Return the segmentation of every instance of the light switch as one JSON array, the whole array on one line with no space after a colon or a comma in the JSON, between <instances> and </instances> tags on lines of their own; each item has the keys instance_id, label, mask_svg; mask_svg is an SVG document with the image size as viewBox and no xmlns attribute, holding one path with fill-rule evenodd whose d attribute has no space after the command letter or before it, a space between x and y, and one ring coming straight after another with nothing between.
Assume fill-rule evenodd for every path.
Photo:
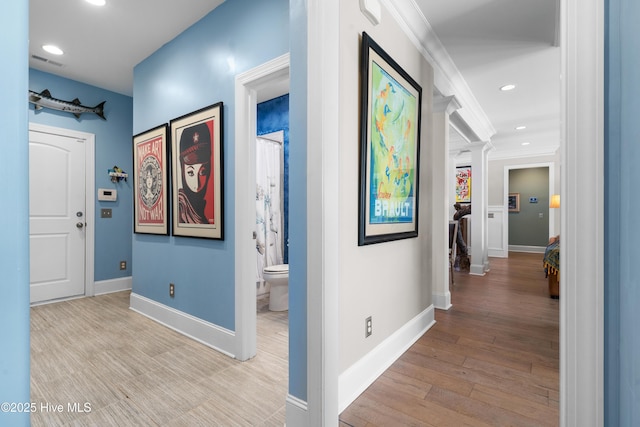
<instances>
[{"instance_id":1,"label":"light switch","mask_svg":"<svg viewBox=\"0 0 640 427\"><path fill-rule=\"evenodd\" d=\"M112 218L112 209L108 208L102 208L101 211L101 218Z\"/></svg>"}]
</instances>

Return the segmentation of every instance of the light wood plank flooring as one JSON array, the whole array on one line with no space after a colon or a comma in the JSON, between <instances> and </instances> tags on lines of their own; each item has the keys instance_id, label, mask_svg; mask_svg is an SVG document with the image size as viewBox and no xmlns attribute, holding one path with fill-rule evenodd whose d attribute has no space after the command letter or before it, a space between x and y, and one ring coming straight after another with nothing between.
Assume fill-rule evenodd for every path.
<instances>
[{"instance_id":1,"label":"light wood plank flooring","mask_svg":"<svg viewBox=\"0 0 640 427\"><path fill-rule=\"evenodd\" d=\"M482 277L456 272L452 296L453 308L447 311L436 310L436 325L423 336L356 400L340 416L340 427L403 426L553 426L559 425L559 301L549 298L547 280L544 276L541 254L510 253L508 259L491 258L491 271Z\"/></svg>"},{"instance_id":2,"label":"light wood plank flooring","mask_svg":"<svg viewBox=\"0 0 640 427\"><path fill-rule=\"evenodd\" d=\"M31 310L32 382L32 401L53 408L61 403L65 409L59 413L40 411L32 415L32 426L284 426L287 388L288 321L286 313L271 313L261 299L258 328L258 357L248 362L238 362L156 323L128 309L128 292L114 294L35 307ZM491 259L491 271L484 278L456 272L452 298L454 306L450 311L436 311L437 323L350 406L340 416L341 427L402 426L541 426L558 424L558 301L549 298L540 255L511 253L509 259ZM77 403L82 408L85 402L90 403L91 413L68 412L68 403Z\"/></svg>"},{"instance_id":3,"label":"light wood plank flooring","mask_svg":"<svg viewBox=\"0 0 640 427\"><path fill-rule=\"evenodd\" d=\"M129 291L112 294L33 307L31 311L31 399L38 409L31 417L32 426L280 426L285 424L285 403L288 387L288 325L287 312L268 312L268 299L259 299L258 328L258 356L247 362L238 362L129 310Z\"/></svg>"}]
</instances>

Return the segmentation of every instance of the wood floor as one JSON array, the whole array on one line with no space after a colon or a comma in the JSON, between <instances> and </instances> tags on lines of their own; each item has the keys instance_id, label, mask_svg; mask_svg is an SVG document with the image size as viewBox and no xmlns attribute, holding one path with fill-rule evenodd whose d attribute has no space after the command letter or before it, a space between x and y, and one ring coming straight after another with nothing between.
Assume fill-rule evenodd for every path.
<instances>
[{"instance_id":1,"label":"wood floor","mask_svg":"<svg viewBox=\"0 0 640 427\"><path fill-rule=\"evenodd\" d=\"M258 317L258 356L247 362L238 362L156 323L128 309L129 292L113 294L34 307L31 311L31 393L38 410L31 416L32 426L284 426L288 376L288 314L268 312L265 300L261 300ZM370 387L340 415L340 427L405 426L558 426L559 353L558 349L559 301L549 298L540 255L511 253L509 259L491 259L491 270L484 278L456 272L452 296L453 308L448 311L436 310L436 325L423 336Z\"/></svg>"},{"instance_id":2,"label":"wood floor","mask_svg":"<svg viewBox=\"0 0 640 427\"><path fill-rule=\"evenodd\" d=\"M340 427L403 426L552 426L559 425L559 301L550 298L542 266L542 254L509 253L509 259L491 259L491 271L482 277L456 272L452 296L453 308L447 311L437 310L435 315L437 323L404 354L373 384L340 415Z\"/></svg>"},{"instance_id":3,"label":"wood floor","mask_svg":"<svg viewBox=\"0 0 640 427\"><path fill-rule=\"evenodd\" d=\"M285 422L285 403L288 387L288 325L287 312L268 312L268 300L259 300L258 327L258 356L247 362L239 362L175 332L128 309L129 291L107 295L39 306L31 308L31 401L35 403L36 412L31 415L32 426L282 426Z\"/></svg>"}]
</instances>

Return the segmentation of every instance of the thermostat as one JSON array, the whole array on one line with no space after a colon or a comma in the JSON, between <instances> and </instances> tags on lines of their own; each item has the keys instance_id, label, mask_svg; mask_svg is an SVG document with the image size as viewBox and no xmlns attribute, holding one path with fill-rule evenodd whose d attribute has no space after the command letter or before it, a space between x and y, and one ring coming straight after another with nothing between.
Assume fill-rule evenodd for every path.
<instances>
[{"instance_id":1,"label":"thermostat","mask_svg":"<svg viewBox=\"0 0 640 427\"><path fill-rule=\"evenodd\" d=\"M101 201L116 201L117 199L117 190L115 189L107 189L99 188L98 191L98 200Z\"/></svg>"}]
</instances>

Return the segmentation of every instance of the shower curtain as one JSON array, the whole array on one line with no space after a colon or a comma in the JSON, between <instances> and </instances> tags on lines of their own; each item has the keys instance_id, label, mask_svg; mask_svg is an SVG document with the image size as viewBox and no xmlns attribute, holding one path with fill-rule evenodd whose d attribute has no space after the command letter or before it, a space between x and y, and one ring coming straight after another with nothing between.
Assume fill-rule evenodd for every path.
<instances>
[{"instance_id":1,"label":"shower curtain","mask_svg":"<svg viewBox=\"0 0 640 427\"><path fill-rule=\"evenodd\" d=\"M258 136L256 146L256 220L257 282L263 282L263 267L283 263L283 229L282 206L283 202L282 169L283 148L281 143Z\"/></svg>"}]
</instances>

